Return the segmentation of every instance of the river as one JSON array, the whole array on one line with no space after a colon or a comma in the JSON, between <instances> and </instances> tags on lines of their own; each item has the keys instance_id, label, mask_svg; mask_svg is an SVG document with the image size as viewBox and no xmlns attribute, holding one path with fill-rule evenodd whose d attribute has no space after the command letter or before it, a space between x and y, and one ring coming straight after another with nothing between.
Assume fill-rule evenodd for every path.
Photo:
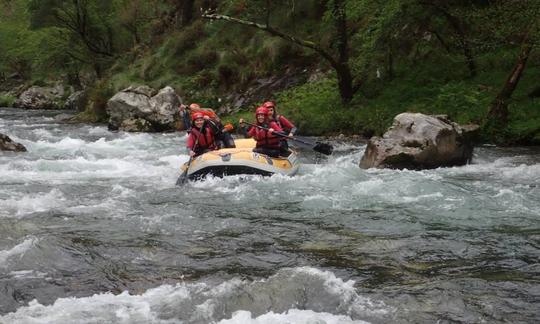
<instances>
[{"instance_id":1,"label":"river","mask_svg":"<svg viewBox=\"0 0 540 324\"><path fill-rule=\"evenodd\" d=\"M105 126L63 124L54 117L58 112L27 111L3 108L0 112L0 131L26 146L28 153L0 152L0 323L400 323L539 323L540 317L540 148L482 146L475 149L473 165L424 171L362 170L357 166L365 146L332 141L337 151L327 159L305 149L300 152L303 164L295 177L236 176L191 183L182 188L175 186L180 164L187 161L184 133L157 134L109 132Z\"/></svg>"}]
</instances>

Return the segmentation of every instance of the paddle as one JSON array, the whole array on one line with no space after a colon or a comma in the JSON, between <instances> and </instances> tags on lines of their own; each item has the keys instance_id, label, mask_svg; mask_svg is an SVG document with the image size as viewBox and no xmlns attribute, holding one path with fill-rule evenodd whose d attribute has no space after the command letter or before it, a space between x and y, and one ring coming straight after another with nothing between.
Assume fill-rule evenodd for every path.
<instances>
[{"instance_id":1,"label":"paddle","mask_svg":"<svg viewBox=\"0 0 540 324\"><path fill-rule=\"evenodd\" d=\"M311 147L314 151L327 155L331 155L333 151L333 146L329 144L325 143L319 142L318 141L314 143L303 140L301 140L292 136L289 136L285 134L277 132L272 132L275 134L282 137L301 143L305 144ZM255 124L249 123L244 121L244 123L251 126L260 128L268 131L270 129Z\"/></svg>"},{"instance_id":2,"label":"paddle","mask_svg":"<svg viewBox=\"0 0 540 324\"><path fill-rule=\"evenodd\" d=\"M193 160L193 158L191 155L190 158L188 161L187 166L185 170L179 177L176 182L176 185L179 186L184 185L188 179L188 178L187 174L190 166ZM194 149L198 144L198 136L193 147Z\"/></svg>"}]
</instances>

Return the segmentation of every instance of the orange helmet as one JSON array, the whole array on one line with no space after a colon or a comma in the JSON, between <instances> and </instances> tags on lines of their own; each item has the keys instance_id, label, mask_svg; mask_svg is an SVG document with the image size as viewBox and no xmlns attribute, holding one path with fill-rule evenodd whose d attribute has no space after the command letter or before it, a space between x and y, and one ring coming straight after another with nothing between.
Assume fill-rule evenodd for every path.
<instances>
[{"instance_id":1,"label":"orange helmet","mask_svg":"<svg viewBox=\"0 0 540 324\"><path fill-rule=\"evenodd\" d=\"M256 117L258 115L262 115L260 114L267 116L268 116L269 112L269 110L265 107L261 106L257 108L255 113Z\"/></svg>"},{"instance_id":2,"label":"orange helmet","mask_svg":"<svg viewBox=\"0 0 540 324\"><path fill-rule=\"evenodd\" d=\"M204 118L204 114L200 112L195 112L197 113L192 114L191 119L192 117L192 121L195 121L197 119L202 119Z\"/></svg>"},{"instance_id":3,"label":"orange helmet","mask_svg":"<svg viewBox=\"0 0 540 324\"><path fill-rule=\"evenodd\" d=\"M266 108L275 108L275 103L271 101L268 101L264 103L263 104L262 106Z\"/></svg>"},{"instance_id":4,"label":"orange helmet","mask_svg":"<svg viewBox=\"0 0 540 324\"><path fill-rule=\"evenodd\" d=\"M189 108L194 110L201 109L201 106L200 105L196 103L193 103L189 105Z\"/></svg>"}]
</instances>

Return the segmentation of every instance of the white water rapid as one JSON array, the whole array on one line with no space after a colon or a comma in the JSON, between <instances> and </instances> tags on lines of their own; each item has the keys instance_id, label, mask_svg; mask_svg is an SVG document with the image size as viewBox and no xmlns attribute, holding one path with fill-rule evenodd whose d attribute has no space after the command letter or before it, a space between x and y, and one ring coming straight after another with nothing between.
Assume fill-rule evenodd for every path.
<instances>
[{"instance_id":1,"label":"white water rapid","mask_svg":"<svg viewBox=\"0 0 540 324\"><path fill-rule=\"evenodd\" d=\"M297 176L211 178L176 188L180 164L187 161L184 133L157 134L110 132L104 126L65 124L54 119L57 113L0 108L0 131L28 148L26 153L0 152L0 323L416 323L535 323L540 319L540 148L478 146L472 165L423 171L363 170L357 166L365 145L333 141L336 151L328 160L304 149L300 153L303 163Z\"/></svg>"}]
</instances>

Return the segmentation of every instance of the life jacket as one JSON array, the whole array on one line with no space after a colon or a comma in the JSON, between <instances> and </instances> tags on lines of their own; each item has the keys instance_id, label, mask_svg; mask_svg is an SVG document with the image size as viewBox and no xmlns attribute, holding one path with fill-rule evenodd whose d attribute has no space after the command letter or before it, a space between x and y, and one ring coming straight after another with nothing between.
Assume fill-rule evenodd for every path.
<instances>
[{"instance_id":1,"label":"life jacket","mask_svg":"<svg viewBox=\"0 0 540 324\"><path fill-rule=\"evenodd\" d=\"M195 152L199 152L205 150L215 150L217 147L215 143L214 134L210 127L206 127L204 124L202 131L194 127L192 128L188 138L187 147ZM197 143L197 145L194 144Z\"/></svg>"},{"instance_id":2,"label":"life jacket","mask_svg":"<svg viewBox=\"0 0 540 324\"><path fill-rule=\"evenodd\" d=\"M256 147L260 147L273 148L279 149L282 137L278 136L274 134L270 134L267 130L256 127L252 127L248 133L256 140ZM259 125L268 128L273 128L275 132L282 132L281 128L278 124L273 121L269 121L268 125Z\"/></svg>"},{"instance_id":3,"label":"life jacket","mask_svg":"<svg viewBox=\"0 0 540 324\"><path fill-rule=\"evenodd\" d=\"M276 114L274 119L272 120L275 122L287 133L288 133L295 128L294 124L293 124L287 119L284 116Z\"/></svg>"}]
</instances>

